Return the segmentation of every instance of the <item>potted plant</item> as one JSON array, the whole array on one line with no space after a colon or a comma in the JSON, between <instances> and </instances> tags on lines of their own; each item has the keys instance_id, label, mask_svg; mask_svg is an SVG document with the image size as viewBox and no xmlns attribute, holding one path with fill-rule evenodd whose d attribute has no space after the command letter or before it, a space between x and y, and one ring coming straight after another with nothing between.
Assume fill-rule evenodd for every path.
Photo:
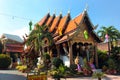
<instances>
[{"instance_id":1,"label":"potted plant","mask_svg":"<svg viewBox=\"0 0 120 80\"><path fill-rule=\"evenodd\" d=\"M83 71L84 75L87 75L85 76L90 75L91 75L92 72L90 67L88 63L86 57L84 60Z\"/></svg>"},{"instance_id":2,"label":"potted plant","mask_svg":"<svg viewBox=\"0 0 120 80\"><path fill-rule=\"evenodd\" d=\"M104 78L104 73L102 72L94 72L92 75L93 78L98 78L98 80L102 80L103 76Z\"/></svg>"},{"instance_id":3,"label":"potted plant","mask_svg":"<svg viewBox=\"0 0 120 80\"><path fill-rule=\"evenodd\" d=\"M48 72L55 80L60 80L61 77L64 77L64 75L66 71L66 66L63 65L63 61L59 59L54 59L53 63L54 67Z\"/></svg>"},{"instance_id":4,"label":"potted plant","mask_svg":"<svg viewBox=\"0 0 120 80\"><path fill-rule=\"evenodd\" d=\"M49 75L56 80L60 80L61 77L59 73L58 69L53 69L49 71L48 70L48 75Z\"/></svg>"}]
</instances>

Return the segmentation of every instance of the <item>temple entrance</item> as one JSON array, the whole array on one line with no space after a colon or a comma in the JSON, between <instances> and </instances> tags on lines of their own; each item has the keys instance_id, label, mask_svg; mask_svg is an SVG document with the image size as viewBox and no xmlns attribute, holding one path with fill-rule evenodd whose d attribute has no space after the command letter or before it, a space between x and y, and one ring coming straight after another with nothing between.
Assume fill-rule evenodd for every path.
<instances>
[{"instance_id":1,"label":"temple entrance","mask_svg":"<svg viewBox=\"0 0 120 80\"><path fill-rule=\"evenodd\" d=\"M89 62L91 58L94 58L94 54L93 56L94 50L93 45L90 43L86 43L78 42L80 43L75 42L72 46L73 59L74 61L76 57L79 56L81 63L80 61L81 65L83 64L83 60L86 58L88 62Z\"/></svg>"},{"instance_id":2,"label":"temple entrance","mask_svg":"<svg viewBox=\"0 0 120 80\"><path fill-rule=\"evenodd\" d=\"M60 58L61 59L62 59L64 64L66 64L64 65L69 67L70 65L69 55L68 44L67 43L63 43L59 45Z\"/></svg>"}]
</instances>

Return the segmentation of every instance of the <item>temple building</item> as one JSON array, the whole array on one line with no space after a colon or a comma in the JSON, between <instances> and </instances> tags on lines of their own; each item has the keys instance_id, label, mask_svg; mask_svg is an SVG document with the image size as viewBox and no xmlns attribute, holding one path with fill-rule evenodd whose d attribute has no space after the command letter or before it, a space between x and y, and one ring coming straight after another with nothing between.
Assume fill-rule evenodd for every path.
<instances>
[{"instance_id":1,"label":"temple building","mask_svg":"<svg viewBox=\"0 0 120 80\"><path fill-rule=\"evenodd\" d=\"M9 55L10 55L11 59L12 57L13 62L17 62L17 58L20 58L20 56L23 52L24 50L24 46L23 41L19 36L10 34L4 34L1 36L1 40L3 47L3 53L5 53Z\"/></svg>"},{"instance_id":2,"label":"temple building","mask_svg":"<svg viewBox=\"0 0 120 80\"><path fill-rule=\"evenodd\" d=\"M69 64L73 64L74 63L74 59L78 56L82 58L86 58L88 62L91 59L89 58L94 58L95 63L98 68L98 56L96 50L97 43L98 43L102 42L100 38L98 37L94 31L95 26L92 23L86 10L83 11L83 12L74 18L72 19L69 11L68 14L64 16L63 16L61 12L59 16L54 15L56 14L50 15L50 13L48 13L37 23L41 26L45 25L48 26L47 30L52 34L54 41L55 45L51 48L47 47L44 51L46 52L50 52L49 54L51 55L52 53L52 57L59 57L64 60L64 63L68 63L66 62L67 60ZM34 28L35 30L35 27Z\"/></svg>"}]
</instances>

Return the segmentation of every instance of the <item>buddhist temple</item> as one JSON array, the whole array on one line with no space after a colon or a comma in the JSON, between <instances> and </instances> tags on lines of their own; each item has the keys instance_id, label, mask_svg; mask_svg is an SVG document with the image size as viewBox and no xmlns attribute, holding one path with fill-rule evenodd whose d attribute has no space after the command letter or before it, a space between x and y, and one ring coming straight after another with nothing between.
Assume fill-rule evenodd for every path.
<instances>
[{"instance_id":1,"label":"buddhist temple","mask_svg":"<svg viewBox=\"0 0 120 80\"><path fill-rule=\"evenodd\" d=\"M17 57L21 58L20 57L20 56L23 52L24 50L24 46L23 41L19 36L10 34L3 34L1 37L1 41L4 47L3 48L3 53L5 53L11 56L12 59L13 57L13 62L17 62Z\"/></svg>"},{"instance_id":2,"label":"buddhist temple","mask_svg":"<svg viewBox=\"0 0 120 80\"><path fill-rule=\"evenodd\" d=\"M63 16L61 12L60 15L56 16L55 14L51 15L49 14L51 13L47 13L38 23L41 27L45 25L47 26L47 30L51 33L55 44L52 48L47 47L44 51L47 52L49 52L50 56L52 53L52 57L60 57L64 62L65 63L73 64L74 62L75 57L80 56L82 58L86 58L88 62L91 59L89 58L94 58L96 66L98 66L98 58L96 50L96 45L101 42L101 40L96 34L94 31L94 25L92 23L86 10L83 11L83 12L74 18L72 19L69 11L67 14L68 15ZM36 29L36 27L33 28ZM69 62L66 62L67 61Z\"/></svg>"}]
</instances>

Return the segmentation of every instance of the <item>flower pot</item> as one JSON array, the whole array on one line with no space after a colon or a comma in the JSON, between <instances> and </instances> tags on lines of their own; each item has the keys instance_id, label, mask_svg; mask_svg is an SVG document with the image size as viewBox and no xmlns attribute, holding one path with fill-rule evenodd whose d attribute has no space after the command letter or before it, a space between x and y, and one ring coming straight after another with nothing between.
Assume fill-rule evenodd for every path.
<instances>
[{"instance_id":1,"label":"flower pot","mask_svg":"<svg viewBox=\"0 0 120 80\"><path fill-rule=\"evenodd\" d=\"M55 80L60 80L60 78L55 78Z\"/></svg>"},{"instance_id":2,"label":"flower pot","mask_svg":"<svg viewBox=\"0 0 120 80\"><path fill-rule=\"evenodd\" d=\"M98 80L102 80L101 77L98 77Z\"/></svg>"}]
</instances>

